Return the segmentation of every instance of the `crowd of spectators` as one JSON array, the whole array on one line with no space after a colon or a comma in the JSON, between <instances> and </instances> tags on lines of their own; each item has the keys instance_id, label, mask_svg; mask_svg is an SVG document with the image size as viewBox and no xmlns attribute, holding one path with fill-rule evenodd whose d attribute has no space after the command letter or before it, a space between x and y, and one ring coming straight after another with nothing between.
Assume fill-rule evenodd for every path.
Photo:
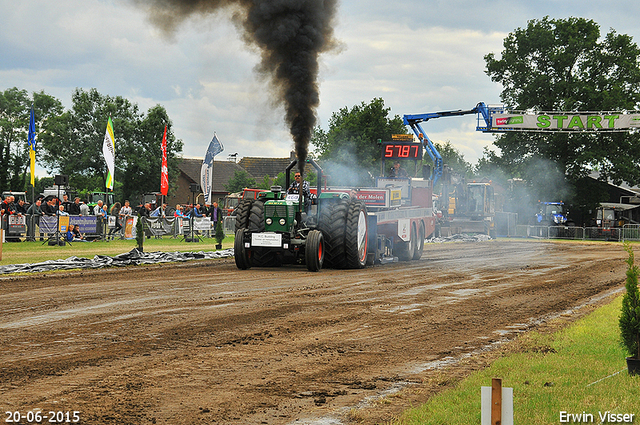
<instances>
[{"instance_id":1,"label":"crowd of spectators","mask_svg":"<svg viewBox=\"0 0 640 425\"><path fill-rule=\"evenodd\" d=\"M117 236L123 236L124 224L128 216L138 215L144 217L152 217L169 218L178 217L187 219L192 218L209 217L213 223L214 228L223 218L223 212L216 201L211 204L177 204L174 208L170 208L166 202L159 205L153 203L145 203L134 209L128 200L124 200L124 206L117 202L109 209L100 199L92 209L79 197L74 197L73 202L65 192L60 200L57 196L46 196L40 195L31 205L23 199L16 200L12 194L0 199L0 214L3 219L3 228L7 228L7 216L14 215L26 215L26 234L27 240L36 240L38 232L41 241L45 235L39 232L41 217L46 216L98 216L99 229L98 233L107 239L113 239ZM73 238L86 240L85 236L80 234L79 226L69 226L69 232L78 232ZM107 216L116 217L115 222L107 232Z\"/></svg>"}]
</instances>

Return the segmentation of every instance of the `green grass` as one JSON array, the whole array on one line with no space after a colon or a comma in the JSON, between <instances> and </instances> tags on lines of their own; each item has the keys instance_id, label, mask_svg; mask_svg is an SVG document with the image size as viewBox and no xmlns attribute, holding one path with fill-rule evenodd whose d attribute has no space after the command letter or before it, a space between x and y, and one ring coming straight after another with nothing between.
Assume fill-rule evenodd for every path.
<instances>
[{"instance_id":1,"label":"green grass","mask_svg":"<svg viewBox=\"0 0 640 425\"><path fill-rule=\"evenodd\" d=\"M60 246L50 246L46 243L40 242L7 242L2 245L2 257L0 265L31 263L37 263L48 260L64 259L73 256L92 258L96 255L103 255L112 256L131 251L137 246L135 239L129 240L99 241L93 242L74 242L70 245ZM199 242L184 242L181 237L176 239L166 236L161 239L145 239L143 247L145 252L161 251L166 252L182 252L215 251L216 240L212 238L204 238ZM232 248L234 237L229 235L223 242L223 249Z\"/></svg>"},{"instance_id":2,"label":"green grass","mask_svg":"<svg viewBox=\"0 0 640 425\"><path fill-rule=\"evenodd\" d=\"M453 389L439 394L422 406L406 411L398 424L481 424L481 386L491 386L491 378L502 378L502 386L514 388L514 423L521 425L559 424L561 411L577 414L584 412L593 414L595 423L600 423L599 412L626 413L635 414L633 423L640 423L640 377L630 377L626 371L625 353L620 344L618 321L622 297L618 297L611 303L602 307L568 327L554 334L545 334L534 332L522 335L514 344L516 353L500 358L490 367L474 374L461 382Z\"/></svg>"}]
</instances>

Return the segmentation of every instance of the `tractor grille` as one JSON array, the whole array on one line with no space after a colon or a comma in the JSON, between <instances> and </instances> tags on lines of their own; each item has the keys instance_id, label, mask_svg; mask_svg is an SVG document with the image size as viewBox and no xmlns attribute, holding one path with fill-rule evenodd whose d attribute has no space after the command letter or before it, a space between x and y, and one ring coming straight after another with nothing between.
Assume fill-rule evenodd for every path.
<instances>
[{"instance_id":1,"label":"tractor grille","mask_svg":"<svg viewBox=\"0 0 640 425\"><path fill-rule=\"evenodd\" d=\"M293 208L287 208L287 205L265 205L265 217L281 218L288 218L289 220L293 218ZM289 212L289 216L287 217L287 212Z\"/></svg>"}]
</instances>

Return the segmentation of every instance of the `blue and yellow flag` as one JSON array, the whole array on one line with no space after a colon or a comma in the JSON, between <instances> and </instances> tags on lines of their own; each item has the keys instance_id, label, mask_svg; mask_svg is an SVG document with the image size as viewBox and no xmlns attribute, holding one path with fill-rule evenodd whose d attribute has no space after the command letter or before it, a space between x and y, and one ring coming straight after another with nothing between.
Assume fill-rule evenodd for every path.
<instances>
[{"instance_id":1,"label":"blue and yellow flag","mask_svg":"<svg viewBox=\"0 0 640 425\"><path fill-rule=\"evenodd\" d=\"M30 115L30 121L28 133L28 143L30 158L31 185L35 186L34 182L35 170L35 154L36 150L35 129L35 125L34 108L32 104Z\"/></svg>"}]
</instances>

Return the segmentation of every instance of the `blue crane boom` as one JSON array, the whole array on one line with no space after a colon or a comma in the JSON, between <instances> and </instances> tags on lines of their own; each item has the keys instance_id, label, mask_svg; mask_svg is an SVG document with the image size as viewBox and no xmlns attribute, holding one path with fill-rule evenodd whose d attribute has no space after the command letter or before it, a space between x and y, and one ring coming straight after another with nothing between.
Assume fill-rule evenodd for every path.
<instances>
[{"instance_id":1,"label":"blue crane boom","mask_svg":"<svg viewBox=\"0 0 640 425\"><path fill-rule=\"evenodd\" d=\"M431 158L434 164L431 177L434 183L442 176L443 166L443 159L438 151L423 129L420 123L437 118L462 115L477 114L477 131L492 132L492 114L504 112L503 106L488 106L484 103L480 101L474 108L466 110L456 110L419 114L403 115L404 124L410 126L413 131L428 154Z\"/></svg>"}]
</instances>

